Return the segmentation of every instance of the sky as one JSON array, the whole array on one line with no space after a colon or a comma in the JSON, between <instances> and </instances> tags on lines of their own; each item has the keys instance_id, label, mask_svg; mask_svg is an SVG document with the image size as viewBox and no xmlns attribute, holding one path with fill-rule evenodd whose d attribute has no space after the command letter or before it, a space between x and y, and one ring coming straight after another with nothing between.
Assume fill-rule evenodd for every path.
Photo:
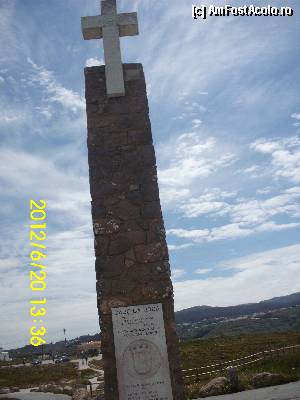
<instances>
[{"instance_id":1,"label":"sky","mask_svg":"<svg viewBox=\"0 0 300 400\"><path fill-rule=\"evenodd\" d=\"M123 62L142 62L145 71L153 137L157 158L160 193L167 234L177 310L199 305L224 306L258 301L300 291L300 100L299 96L300 76L300 5L296 0L272 0L272 5L294 7L294 17L210 17L205 20L192 18L192 2L188 0L118 0L119 12L138 11L140 35L121 39ZM0 208L1 230L0 253L0 346L7 348L19 347L28 343L32 318L29 314L29 300L39 297L29 289L29 223L29 199L47 199L47 288L43 294L47 299L45 322L48 342L63 339L63 327L68 338L99 331L96 302L93 237L90 204L86 139L87 134L84 92L84 67L103 64L103 50L101 41L83 41L79 17L99 14L99 0L0 0ZM200 4L225 5L226 1L212 0ZM235 0L233 5L245 5L245 1ZM268 5L261 0L250 4Z\"/></svg>"}]
</instances>

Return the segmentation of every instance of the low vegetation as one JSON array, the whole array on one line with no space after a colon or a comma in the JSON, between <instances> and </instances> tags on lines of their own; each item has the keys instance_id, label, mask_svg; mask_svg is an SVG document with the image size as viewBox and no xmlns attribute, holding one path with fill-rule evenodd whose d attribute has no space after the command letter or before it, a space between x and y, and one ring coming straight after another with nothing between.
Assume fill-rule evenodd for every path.
<instances>
[{"instance_id":1,"label":"low vegetation","mask_svg":"<svg viewBox=\"0 0 300 400\"><path fill-rule=\"evenodd\" d=\"M244 335L233 337L222 337L209 339L195 340L181 343L180 348L183 365L183 369L198 368L213 364L219 364L247 356L261 351L275 349L287 346L300 344L300 332L292 333L275 333L268 335ZM253 376L262 372L268 372L282 375L285 382L300 380L300 348L297 350L293 350L286 352L281 352L273 356L252 364L246 366L238 367L240 384L239 390L251 389ZM223 371L191 378L186 378L185 381L186 388L189 398L200 397L200 391L202 386L212 379L218 376L226 376L226 368L227 364L223 366L218 366L207 369L201 369L200 372L224 369ZM195 375L193 371L184 372L184 376ZM227 393L231 392L230 386L228 386ZM234 366L240 362L233 363Z\"/></svg>"},{"instance_id":2,"label":"low vegetation","mask_svg":"<svg viewBox=\"0 0 300 400\"><path fill-rule=\"evenodd\" d=\"M225 336L214 338L185 341L180 343L180 350L184 370L204 367L208 365L225 363L225 365L218 366L207 369L201 369L200 372L212 370L221 370L223 371L191 378L186 378L185 382L188 398L195 398L200 397L201 387L215 377L226 376L226 362L247 356L262 351L300 344L300 332L288 332L282 333L243 335L233 337ZM64 381L69 385L81 383L87 383L87 379L93 377L96 373L91 369L79 371L71 362L66 364L34 366L17 368L10 366L0 368L0 388L9 387L17 387L22 388L38 386L42 384L52 383L59 384ZM276 373L283 377L283 382L300 380L300 348L296 350L278 353L272 357L268 357L256 363L238 368L240 390L251 389L253 376L262 372ZM102 360L93 360L89 362L89 368L102 369ZM194 371L184 372L185 376L194 375ZM228 393L233 389L229 386L225 388ZM233 365L239 364L233 361Z\"/></svg>"},{"instance_id":3,"label":"low vegetation","mask_svg":"<svg viewBox=\"0 0 300 400\"><path fill-rule=\"evenodd\" d=\"M103 369L103 360L90 360L88 364L90 368L101 369Z\"/></svg>"},{"instance_id":4,"label":"low vegetation","mask_svg":"<svg viewBox=\"0 0 300 400\"><path fill-rule=\"evenodd\" d=\"M284 346L300 344L300 331L298 332L291 332L266 334L244 335L229 337L222 337L206 339L193 340L180 343L180 349L183 366L183 369L205 366L214 363L228 361L261 351L279 348Z\"/></svg>"},{"instance_id":5,"label":"low vegetation","mask_svg":"<svg viewBox=\"0 0 300 400\"><path fill-rule=\"evenodd\" d=\"M70 381L74 383L84 383L89 378L96 374L90 369L79 371L77 369L71 362L63 365L59 364L59 365L52 364L39 366L17 367L10 367L0 368L0 388L9 387L27 388L49 383L60 383L61 380Z\"/></svg>"}]
</instances>

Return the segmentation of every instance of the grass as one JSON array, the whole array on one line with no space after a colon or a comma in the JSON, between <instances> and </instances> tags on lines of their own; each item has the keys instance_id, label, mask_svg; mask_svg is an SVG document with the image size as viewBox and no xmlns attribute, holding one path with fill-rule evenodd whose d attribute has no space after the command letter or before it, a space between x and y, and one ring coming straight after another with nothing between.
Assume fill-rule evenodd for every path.
<instances>
[{"instance_id":1,"label":"grass","mask_svg":"<svg viewBox=\"0 0 300 400\"><path fill-rule=\"evenodd\" d=\"M180 348L183 365L183 369L196 368L235 359L261 351L270 349L274 349L286 346L300 344L300 332L288 332L282 333L243 335L232 337L224 337L194 340L180 343ZM7 387L16 387L23 388L37 386L41 384L46 384L51 382L59 384L62 379L77 383L81 383L86 382L87 378L95 377L95 372L90 369L86 370L78 371L72 363L37 366L33 367L10 367L0 368L0 388ZM251 388L251 380L252 376L260 372L268 372L279 373L283 375L287 381L300 380L300 350L299 350L263 360L258 363L239 369L240 380L243 388ZM217 376L227 375L225 371L214 375L206 375L196 382L186 381L186 387L189 398L198 398L200 387L213 378ZM102 360L94 360L88 365L95 368L102 368Z\"/></svg>"},{"instance_id":2,"label":"grass","mask_svg":"<svg viewBox=\"0 0 300 400\"><path fill-rule=\"evenodd\" d=\"M181 355L183 364L183 369L196 368L200 367L232 360L265 350L280 348L285 346L300 344L300 332L292 333L275 333L267 335L263 334L249 335L242 335L235 337L222 337L184 342L180 344ZM262 372L268 372L281 374L286 382L300 380L300 349L298 349L267 358L257 363L237 368L239 369L240 388L241 390L253 388L251 384L252 377L256 374ZM222 371L214 374L201 376L197 379L185 379L188 398L200 397L200 388L212 379L218 376L226 376L226 371ZM193 372L185 372L184 375L193 374ZM223 368L218 366L211 369L218 369ZM230 388L228 387L226 392L230 393Z\"/></svg>"},{"instance_id":3,"label":"grass","mask_svg":"<svg viewBox=\"0 0 300 400\"><path fill-rule=\"evenodd\" d=\"M276 357L267 359L260 362L257 365L253 364L253 365L241 370L241 379L245 382L249 382L254 374L265 371L273 373L281 374L285 377L287 381L293 381L300 380L300 351L296 351L298 352L283 354Z\"/></svg>"},{"instance_id":4,"label":"grass","mask_svg":"<svg viewBox=\"0 0 300 400\"><path fill-rule=\"evenodd\" d=\"M262 372L267 372L279 374L282 376L282 381L278 383L285 383L300 380L300 350L296 353L286 354L282 354L277 357L265 360L249 366L238 368L239 374L239 390L233 390L238 391L249 390L253 389L252 380L253 376ZM212 379L219 376L227 376L226 371L218 373L204 376L198 380L190 381L186 380L185 385L187 396L190 399L202 397L200 393L202 387ZM230 386L229 384L224 393L232 393Z\"/></svg>"},{"instance_id":5,"label":"grass","mask_svg":"<svg viewBox=\"0 0 300 400\"><path fill-rule=\"evenodd\" d=\"M285 333L273 333L268 335L264 334L247 335L243 335L231 337L222 337L206 339L193 340L180 343L180 349L183 367L183 369L194 368L231 360L264 350L280 348L284 346L300 344L300 332L287 332Z\"/></svg>"},{"instance_id":6,"label":"grass","mask_svg":"<svg viewBox=\"0 0 300 400\"><path fill-rule=\"evenodd\" d=\"M22 359L20 362L16 361L0 361L0 367L4 366L5 367L12 365L18 364L22 364Z\"/></svg>"},{"instance_id":7,"label":"grass","mask_svg":"<svg viewBox=\"0 0 300 400\"><path fill-rule=\"evenodd\" d=\"M88 365L92 368L99 369L103 369L103 361L102 359L100 360L93 360L89 361Z\"/></svg>"},{"instance_id":8,"label":"grass","mask_svg":"<svg viewBox=\"0 0 300 400\"><path fill-rule=\"evenodd\" d=\"M95 375L94 371L89 369L80 371L78 371L72 363L67 363L63 365L54 365L52 364L48 365L24 367L14 367L0 368L0 388L9 387L27 388L49 383L60 383L61 380L65 380L74 381L74 383L80 383L84 382L89 378Z\"/></svg>"}]
</instances>

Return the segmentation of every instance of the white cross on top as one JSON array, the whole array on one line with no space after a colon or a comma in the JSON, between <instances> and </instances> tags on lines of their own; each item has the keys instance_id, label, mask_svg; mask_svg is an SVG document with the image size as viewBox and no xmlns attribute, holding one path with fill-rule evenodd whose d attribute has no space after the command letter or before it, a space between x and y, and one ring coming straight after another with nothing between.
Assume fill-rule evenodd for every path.
<instances>
[{"instance_id":1,"label":"white cross on top","mask_svg":"<svg viewBox=\"0 0 300 400\"><path fill-rule=\"evenodd\" d=\"M118 97L125 96L124 78L120 46L120 36L131 36L138 35L138 24L137 13L127 13L117 14L117 9L116 0L101 0L101 15L84 17L81 18L82 32L85 40L95 39L99 39L103 38L105 65L107 93L107 97Z\"/></svg>"}]
</instances>

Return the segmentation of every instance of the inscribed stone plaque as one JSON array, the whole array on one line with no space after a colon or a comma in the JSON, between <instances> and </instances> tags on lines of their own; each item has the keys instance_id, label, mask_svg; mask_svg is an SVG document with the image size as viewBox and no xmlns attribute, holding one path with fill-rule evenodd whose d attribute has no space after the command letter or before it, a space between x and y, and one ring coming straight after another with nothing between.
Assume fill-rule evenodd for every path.
<instances>
[{"instance_id":1,"label":"inscribed stone plaque","mask_svg":"<svg viewBox=\"0 0 300 400\"><path fill-rule=\"evenodd\" d=\"M153 304L116 308L112 308L112 315L117 371L119 395L119 400L173 400L172 393L165 333L162 308L162 304Z\"/></svg>"}]
</instances>

